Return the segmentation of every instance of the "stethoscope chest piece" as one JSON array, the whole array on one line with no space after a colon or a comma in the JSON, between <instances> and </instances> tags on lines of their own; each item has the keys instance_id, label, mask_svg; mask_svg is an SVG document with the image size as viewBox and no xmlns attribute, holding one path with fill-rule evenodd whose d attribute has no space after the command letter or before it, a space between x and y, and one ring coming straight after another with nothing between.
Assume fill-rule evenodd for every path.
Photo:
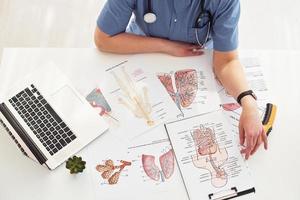
<instances>
[{"instance_id":1,"label":"stethoscope chest piece","mask_svg":"<svg viewBox=\"0 0 300 200\"><path fill-rule=\"evenodd\" d=\"M147 13L144 15L144 21L149 24L156 22L157 18L155 14L151 12Z\"/></svg>"}]
</instances>

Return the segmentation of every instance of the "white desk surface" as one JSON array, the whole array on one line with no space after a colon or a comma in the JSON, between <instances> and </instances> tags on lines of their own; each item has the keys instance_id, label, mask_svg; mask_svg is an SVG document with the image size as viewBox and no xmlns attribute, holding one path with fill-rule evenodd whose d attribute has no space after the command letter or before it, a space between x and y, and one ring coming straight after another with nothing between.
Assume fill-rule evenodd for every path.
<instances>
[{"instance_id":1,"label":"white desk surface","mask_svg":"<svg viewBox=\"0 0 300 200\"><path fill-rule=\"evenodd\" d=\"M300 198L300 161L299 157L300 149L300 135L296 127L300 121L298 104L300 103L300 80L299 76L300 72L300 51L279 51L259 50L252 54L259 56L263 64L266 75L267 82L273 101L279 108L274 128L269 138L269 151L259 150L249 163L256 186L256 195L250 199L265 200L269 199L276 200L299 200ZM91 185L89 177L86 172L82 174L73 176L69 175L64 166L60 166L57 170L51 172L35 164L20 153L11 140L6 132L0 126L0 200L11 200L24 199L29 200L78 199L94 199L93 187ZM116 60L124 60L125 56L118 56L99 53L96 49L27 49L17 48L15 49L5 49L1 66L0 67L0 102L7 87L35 67L47 62L52 61L61 67L61 68L74 83L75 87L84 95L86 95L85 86L79 83L85 82L92 87L96 83L92 81L90 83L85 79L95 73L88 70L92 66L99 66L99 72L100 74L103 66L112 62L116 64ZM157 55L158 59L164 59L168 58L167 56ZM84 155L84 150L79 154Z\"/></svg>"}]
</instances>

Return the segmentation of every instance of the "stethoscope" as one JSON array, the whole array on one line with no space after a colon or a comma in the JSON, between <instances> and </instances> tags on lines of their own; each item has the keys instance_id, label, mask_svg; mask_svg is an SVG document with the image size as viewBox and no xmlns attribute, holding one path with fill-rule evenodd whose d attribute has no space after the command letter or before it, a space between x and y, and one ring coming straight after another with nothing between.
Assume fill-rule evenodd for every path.
<instances>
[{"instance_id":1,"label":"stethoscope","mask_svg":"<svg viewBox=\"0 0 300 200\"><path fill-rule=\"evenodd\" d=\"M201 48L204 48L205 44L208 42L211 30L212 21L212 17L209 11L204 9L205 5L205 1L207 0L200 0L200 11L195 21L194 27L192 28L195 28L195 33L197 42ZM153 12L151 2L152 4L152 0L147 0L147 10L145 14L144 15L144 21L149 24L155 23L157 19L157 17L155 13ZM200 25L205 16L208 16L209 20L207 25L208 25L207 31L205 37L205 39L203 43L200 42L198 35L198 29L201 28Z\"/></svg>"}]
</instances>

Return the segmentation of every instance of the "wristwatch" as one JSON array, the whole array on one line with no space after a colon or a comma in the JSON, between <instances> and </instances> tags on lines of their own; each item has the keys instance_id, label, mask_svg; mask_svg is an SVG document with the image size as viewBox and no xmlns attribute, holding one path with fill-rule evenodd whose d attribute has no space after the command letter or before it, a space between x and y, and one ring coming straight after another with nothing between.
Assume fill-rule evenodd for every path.
<instances>
[{"instance_id":1,"label":"wristwatch","mask_svg":"<svg viewBox=\"0 0 300 200\"><path fill-rule=\"evenodd\" d=\"M246 91L245 91L238 95L237 100L237 101L241 106L241 101L243 97L250 95L251 96L256 100L257 100L257 96L255 94L252 90L248 90Z\"/></svg>"}]
</instances>

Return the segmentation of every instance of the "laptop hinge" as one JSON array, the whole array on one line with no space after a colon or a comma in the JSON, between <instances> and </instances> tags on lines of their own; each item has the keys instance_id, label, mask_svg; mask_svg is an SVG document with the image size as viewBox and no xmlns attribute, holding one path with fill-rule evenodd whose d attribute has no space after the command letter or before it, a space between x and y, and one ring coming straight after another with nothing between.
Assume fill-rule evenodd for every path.
<instances>
[{"instance_id":1,"label":"laptop hinge","mask_svg":"<svg viewBox=\"0 0 300 200\"><path fill-rule=\"evenodd\" d=\"M41 152L37 146L32 140L24 129L21 125L12 114L4 103L0 104L0 111L6 119L14 129L19 136L23 141L28 148L36 158L41 165L46 164L44 163L48 160L47 159L43 153Z\"/></svg>"}]
</instances>

